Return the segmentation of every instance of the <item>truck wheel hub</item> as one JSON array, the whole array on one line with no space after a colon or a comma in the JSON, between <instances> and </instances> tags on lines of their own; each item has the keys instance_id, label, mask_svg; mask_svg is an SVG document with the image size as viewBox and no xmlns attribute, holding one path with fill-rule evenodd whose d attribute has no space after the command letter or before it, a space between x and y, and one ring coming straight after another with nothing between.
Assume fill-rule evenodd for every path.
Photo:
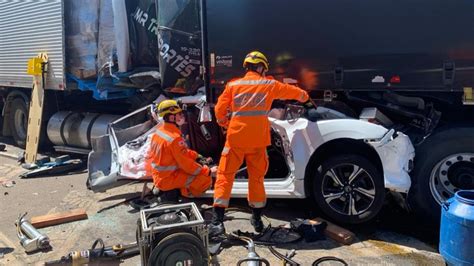
<instances>
[{"instance_id":1,"label":"truck wheel hub","mask_svg":"<svg viewBox=\"0 0 474 266\"><path fill-rule=\"evenodd\" d=\"M448 179L454 186L459 188L460 189L474 189L474 163L470 162L466 162L464 161L455 164L451 166L448 172Z\"/></svg>"},{"instance_id":2,"label":"truck wheel hub","mask_svg":"<svg viewBox=\"0 0 474 266\"><path fill-rule=\"evenodd\" d=\"M470 189L474 189L474 154L467 153L451 154L439 162L432 170L430 178L430 190L435 200L440 204L454 195L454 193L460 190Z\"/></svg>"}]
</instances>

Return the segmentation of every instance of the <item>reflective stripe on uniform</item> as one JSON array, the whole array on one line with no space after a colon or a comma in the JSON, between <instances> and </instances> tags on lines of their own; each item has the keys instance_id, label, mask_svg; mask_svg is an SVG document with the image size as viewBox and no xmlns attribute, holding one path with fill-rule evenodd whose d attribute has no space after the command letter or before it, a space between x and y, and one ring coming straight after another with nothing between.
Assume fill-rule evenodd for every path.
<instances>
[{"instance_id":1,"label":"reflective stripe on uniform","mask_svg":"<svg viewBox=\"0 0 474 266\"><path fill-rule=\"evenodd\" d=\"M266 201L262 202L250 202L248 203L250 207L255 208L261 208L265 207L266 203Z\"/></svg>"},{"instance_id":2,"label":"reflective stripe on uniform","mask_svg":"<svg viewBox=\"0 0 474 266\"><path fill-rule=\"evenodd\" d=\"M256 92L253 93L247 92L243 93L235 94L234 99L234 105L237 107L241 107L245 106L252 107L264 107L266 103L267 95L266 93L262 93Z\"/></svg>"},{"instance_id":3,"label":"reflective stripe on uniform","mask_svg":"<svg viewBox=\"0 0 474 266\"><path fill-rule=\"evenodd\" d=\"M159 171L172 171L177 170L177 166L175 165L165 166L161 166L157 165L154 163L152 163L153 168Z\"/></svg>"},{"instance_id":4,"label":"reflective stripe on uniform","mask_svg":"<svg viewBox=\"0 0 474 266\"><path fill-rule=\"evenodd\" d=\"M214 205L218 205L226 207L229 205L229 200L227 199L218 198L214 199Z\"/></svg>"},{"instance_id":5,"label":"reflective stripe on uniform","mask_svg":"<svg viewBox=\"0 0 474 266\"><path fill-rule=\"evenodd\" d=\"M227 153L231 150L230 149L229 147L224 147L221 154L224 155L229 154Z\"/></svg>"},{"instance_id":6,"label":"reflective stripe on uniform","mask_svg":"<svg viewBox=\"0 0 474 266\"><path fill-rule=\"evenodd\" d=\"M185 185L186 188L190 188L189 187L197 175L202 171L202 167L198 167L192 174L193 175L189 175L187 178Z\"/></svg>"},{"instance_id":7,"label":"reflective stripe on uniform","mask_svg":"<svg viewBox=\"0 0 474 266\"><path fill-rule=\"evenodd\" d=\"M194 175L194 176L199 174L202 170L202 167L198 167L193 173L192 175Z\"/></svg>"},{"instance_id":8,"label":"reflective stripe on uniform","mask_svg":"<svg viewBox=\"0 0 474 266\"><path fill-rule=\"evenodd\" d=\"M189 177L188 175L185 185L186 189L187 187L188 189L196 176L194 175L190 175Z\"/></svg>"},{"instance_id":9,"label":"reflective stripe on uniform","mask_svg":"<svg viewBox=\"0 0 474 266\"><path fill-rule=\"evenodd\" d=\"M156 130L156 133L161 137L166 140L166 141L171 142L175 139L173 138L164 132L160 130Z\"/></svg>"},{"instance_id":10,"label":"reflective stripe on uniform","mask_svg":"<svg viewBox=\"0 0 474 266\"><path fill-rule=\"evenodd\" d=\"M258 116L267 115L267 111L263 110L261 111L237 111L232 113L232 116Z\"/></svg>"},{"instance_id":11,"label":"reflective stripe on uniform","mask_svg":"<svg viewBox=\"0 0 474 266\"><path fill-rule=\"evenodd\" d=\"M243 85L263 85L272 84L276 81L273 80L262 79L258 80L240 80L234 81L229 83L228 86Z\"/></svg>"}]
</instances>

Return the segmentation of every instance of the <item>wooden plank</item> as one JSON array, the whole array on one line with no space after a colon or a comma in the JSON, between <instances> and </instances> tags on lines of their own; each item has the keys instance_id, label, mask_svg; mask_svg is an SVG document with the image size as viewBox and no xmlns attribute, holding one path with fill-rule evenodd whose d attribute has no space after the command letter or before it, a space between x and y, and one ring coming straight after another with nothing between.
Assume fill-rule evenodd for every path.
<instances>
[{"instance_id":1,"label":"wooden plank","mask_svg":"<svg viewBox=\"0 0 474 266\"><path fill-rule=\"evenodd\" d=\"M321 218L315 218L310 221L312 221L316 223L326 222L327 226L325 231L325 235L330 238L341 244L348 245L352 243L355 239L355 234L350 231L346 229L336 225L328 221Z\"/></svg>"},{"instance_id":2,"label":"wooden plank","mask_svg":"<svg viewBox=\"0 0 474 266\"><path fill-rule=\"evenodd\" d=\"M31 224L36 228L41 228L54 225L80 220L87 219L88 217L86 211L83 209L76 209L64 212L45 215L33 217L31 219Z\"/></svg>"}]
</instances>

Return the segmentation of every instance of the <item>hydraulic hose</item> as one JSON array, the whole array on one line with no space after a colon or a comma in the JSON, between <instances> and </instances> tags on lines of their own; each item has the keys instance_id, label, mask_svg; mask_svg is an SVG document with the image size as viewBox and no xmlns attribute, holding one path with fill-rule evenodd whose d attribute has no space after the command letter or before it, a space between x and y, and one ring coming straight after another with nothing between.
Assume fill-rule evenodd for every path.
<instances>
[{"instance_id":1,"label":"hydraulic hose","mask_svg":"<svg viewBox=\"0 0 474 266\"><path fill-rule=\"evenodd\" d=\"M323 262L330 261L334 261L339 262L346 266L348 266L347 262L346 262L342 259L332 256L326 256L316 259L312 264L312 266L315 266L321 264Z\"/></svg>"}]
</instances>

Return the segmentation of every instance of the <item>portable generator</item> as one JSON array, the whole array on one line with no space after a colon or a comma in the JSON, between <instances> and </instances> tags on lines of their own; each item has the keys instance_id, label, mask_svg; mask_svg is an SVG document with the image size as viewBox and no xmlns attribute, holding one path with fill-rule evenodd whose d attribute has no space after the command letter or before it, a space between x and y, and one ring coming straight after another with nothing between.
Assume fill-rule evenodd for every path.
<instances>
[{"instance_id":1,"label":"portable generator","mask_svg":"<svg viewBox=\"0 0 474 266\"><path fill-rule=\"evenodd\" d=\"M141 210L137 228L137 242L139 246L142 265L208 265L209 260L208 245L208 233L202 216L197 206L193 203L182 203L184 204L166 205L161 205L154 208Z\"/></svg>"}]
</instances>

